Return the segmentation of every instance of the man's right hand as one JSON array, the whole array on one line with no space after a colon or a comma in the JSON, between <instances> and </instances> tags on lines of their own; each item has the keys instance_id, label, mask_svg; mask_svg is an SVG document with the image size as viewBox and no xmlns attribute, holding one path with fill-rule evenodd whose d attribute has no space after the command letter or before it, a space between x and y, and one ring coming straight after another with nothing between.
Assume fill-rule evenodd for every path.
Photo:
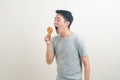
<instances>
[{"instance_id":1,"label":"man's right hand","mask_svg":"<svg viewBox=\"0 0 120 80\"><path fill-rule=\"evenodd\" d=\"M52 41L51 42L51 37L47 34L44 39L47 45L51 45Z\"/></svg>"}]
</instances>

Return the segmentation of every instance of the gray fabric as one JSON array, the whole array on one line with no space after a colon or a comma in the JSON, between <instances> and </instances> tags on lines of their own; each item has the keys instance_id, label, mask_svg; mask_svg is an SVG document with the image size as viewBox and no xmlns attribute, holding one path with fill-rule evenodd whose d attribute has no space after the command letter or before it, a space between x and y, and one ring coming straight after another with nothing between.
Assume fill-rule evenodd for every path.
<instances>
[{"instance_id":1,"label":"gray fabric","mask_svg":"<svg viewBox=\"0 0 120 80\"><path fill-rule=\"evenodd\" d=\"M60 80L81 80L82 78L82 71L81 58L79 57L86 56L87 54L86 49L83 42L79 36L77 34L73 33L70 37L64 38L63 38L58 35L54 37L53 36L52 43L52 49L56 57L57 69L57 78L55 79Z\"/></svg>"}]
</instances>

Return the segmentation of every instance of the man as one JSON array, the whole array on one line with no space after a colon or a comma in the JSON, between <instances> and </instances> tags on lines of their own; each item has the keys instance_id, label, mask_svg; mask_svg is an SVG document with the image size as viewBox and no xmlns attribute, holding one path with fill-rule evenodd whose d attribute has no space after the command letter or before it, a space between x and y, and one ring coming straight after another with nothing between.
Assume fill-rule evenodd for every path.
<instances>
[{"instance_id":1,"label":"man","mask_svg":"<svg viewBox=\"0 0 120 80\"><path fill-rule=\"evenodd\" d=\"M47 45L46 54L46 61L49 65L50 64L53 62L54 58L55 57L56 57L57 69L57 76L56 80L82 80L82 61L84 65L84 80L91 80L89 79L90 77L90 66L88 56L86 52L86 48L85 48L84 44L77 34L73 33L70 29L70 26L73 21L73 17L71 12L66 10L56 10L56 15L54 20L54 24L56 31L58 35L57 35L51 39L50 39L48 35L45 38L45 40Z\"/></svg>"}]
</instances>

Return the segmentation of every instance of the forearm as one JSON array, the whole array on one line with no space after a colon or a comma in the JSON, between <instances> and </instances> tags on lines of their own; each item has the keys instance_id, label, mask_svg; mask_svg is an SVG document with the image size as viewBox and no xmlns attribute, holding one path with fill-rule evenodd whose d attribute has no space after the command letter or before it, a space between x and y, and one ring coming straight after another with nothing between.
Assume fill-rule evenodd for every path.
<instances>
[{"instance_id":1,"label":"forearm","mask_svg":"<svg viewBox=\"0 0 120 80\"><path fill-rule=\"evenodd\" d=\"M90 65L88 64L84 66L84 73L85 71L84 76L84 80L90 80Z\"/></svg>"},{"instance_id":2,"label":"forearm","mask_svg":"<svg viewBox=\"0 0 120 80\"><path fill-rule=\"evenodd\" d=\"M54 56L54 55L51 50L51 45L47 45L46 54L46 61L49 65L50 64L53 62Z\"/></svg>"}]
</instances>

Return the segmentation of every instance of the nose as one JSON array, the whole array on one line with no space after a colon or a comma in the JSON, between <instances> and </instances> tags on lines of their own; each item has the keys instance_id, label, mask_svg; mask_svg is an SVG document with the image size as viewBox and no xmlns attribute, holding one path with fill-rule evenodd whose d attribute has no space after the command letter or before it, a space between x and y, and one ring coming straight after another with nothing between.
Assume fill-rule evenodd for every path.
<instances>
[{"instance_id":1,"label":"nose","mask_svg":"<svg viewBox=\"0 0 120 80\"><path fill-rule=\"evenodd\" d=\"M54 20L54 24L58 23L57 22L57 20Z\"/></svg>"}]
</instances>

